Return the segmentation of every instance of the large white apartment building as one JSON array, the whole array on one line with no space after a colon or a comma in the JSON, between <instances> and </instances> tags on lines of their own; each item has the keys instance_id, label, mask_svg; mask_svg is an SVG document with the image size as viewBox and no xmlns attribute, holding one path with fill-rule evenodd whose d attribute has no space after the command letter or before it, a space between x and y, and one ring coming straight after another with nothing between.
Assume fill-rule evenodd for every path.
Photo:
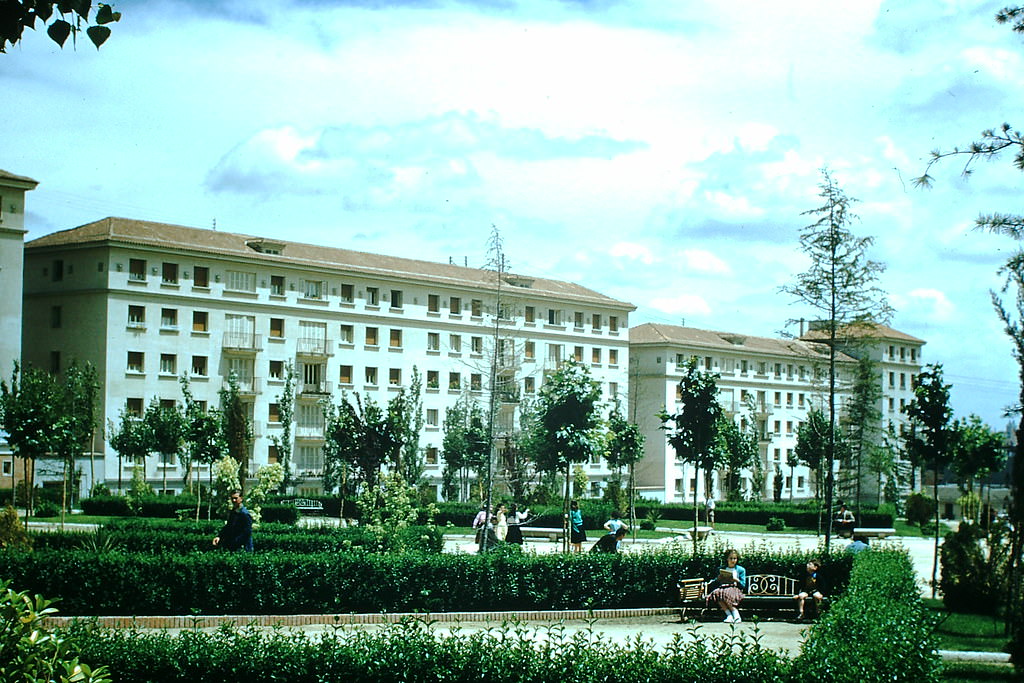
<instances>
[{"instance_id":1,"label":"large white apartment building","mask_svg":"<svg viewBox=\"0 0 1024 683\"><path fill-rule=\"evenodd\" d=\"M828 350L826 345L799 340L785 340L659 324L643 324L630 329L631 370L630 399L631 414L645 435L646 454L636 469L637 482L644 495L666 502L692 502L695 489L701 501L706 495L703 473L699 477L692 465L678 461L656 414L664 407L671 413L679 410L677 391L684 363L694 356L702 369L718 374L719 400L726 413L745 426L753 427L759 436L759 455L766 482L760 491L755 490L751 470L742 474L743 489L755 499L770 499L776 466L784 476L783 499L806 499L814 494L814 482L807 466L799 465L791 469L786 463L796 446L797 432L812 407L820 407L827 401L822 376L828 365ZM714 473L711 496L720 500L726 496L724 476ZM853 358L840 355L840 379L844 379Z\"/></svg>"},{"instance_id":2,"label":"large white apartment building","mask_svg":"<svg viewBox=\"0 0 1024 683\"><path fill-rule=\"evenodd\" d=\"M520 397L537 393L547 372L570 357L588 364L608 403L627 390L629 357L628 318L633 306L571 283L470 268L207 230L118 218L107 219L45 236L25 244L24 360L57 371L73 359L91 361L100 373L104 422L117 422L122 409L139 413L150 400L181 401L178 377L189 374L195 398L217 406L218 393L232 371L238 378L255 427L251 464L255 467L277 459L269 437L282 431L278 407L288 363L297 374L293 456L295 469L302 477L298 492L317 492L323 463L323 419L319 400L340 401L342 392L366 394L382 405L411 381L415 367L423 376L425 474L435 486L440 484L444 461L440 458L445 411L467 390L487 406L491 352L497 344L501 382L498 432L514 429ZM169 490L181 490L183 472L177 463L162 464L155 455L146 461L146 478L159 488L166 472ZM119 475L117 454L107 444L97 478L115 486ZM594 491L609 473L601 461L586 465Z\"/></svg>"}]
</instances>

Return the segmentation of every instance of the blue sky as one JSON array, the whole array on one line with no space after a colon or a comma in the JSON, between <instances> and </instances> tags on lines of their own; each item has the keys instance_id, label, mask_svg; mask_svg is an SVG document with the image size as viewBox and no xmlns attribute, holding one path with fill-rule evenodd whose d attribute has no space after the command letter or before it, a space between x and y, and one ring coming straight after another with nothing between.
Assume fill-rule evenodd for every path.
<instances>
[{"instance_id":1,"label":"blue sky","mask_svg":"<svg viewBox=\"0 0 1024 683\"><path fill-rule=\"evenodd\" d=\"M941 1L808 2L522 1L137 0L115 3L124 16L104 48L58 49L38 32L0 58L0 168L41 181L30 197L29 238L114 215L184 224L425 259L483 265L491 225L501 229L511 267L518 272L573 281L638 305L631 324L651 321L774 336L793 318L812 315L777 290L807 265L796 247L803 212L816 206L821 167L827 166L857 204L855 232L877 238L870 256L888 265L882 281L896 311L892 326L926 340L925 360L944 363L958 416L973 412L1002 427L1002 409L1016 398L1016 367L989 300L997 269L1016 244L970 230L979 212L1015 212L1024 177L1005 160L984 164L966 181L956 160L935 168L936 187L925 192L912 186L933 148L966 144L984 128L1019 120L1024 41L992 20L1001 3Z\"/></svg>"}]
</instances>

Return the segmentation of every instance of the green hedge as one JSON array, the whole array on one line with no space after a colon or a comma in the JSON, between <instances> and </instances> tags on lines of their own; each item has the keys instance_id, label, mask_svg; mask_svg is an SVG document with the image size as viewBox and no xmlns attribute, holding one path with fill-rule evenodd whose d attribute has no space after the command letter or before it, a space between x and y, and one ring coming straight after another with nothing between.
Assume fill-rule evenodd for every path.
<instances>
[{"instance_id":1,"label":"green hedge","mask_svg":"<svg viewBox=\"0 0 1024 683\"><path fill-rule=\"evenodd\" d=\"M653 607L674 604L676 580L688 576L711 576L719 562L718 555L693 557L685 550L601 556L592 554L523 554L512 548L484 556L460 554L331 552L314 554L197 552L188 555L70 550L0 553L0 574L33 593L62 596L61 610L69 615L213 614L281 614L304 613L513 610ZM801 577L809 554L793 552L775 553L765 550L743 557L748 573L775 573ZM846 584L850 558L838 555L827 567L830 584L838 588Z\"/></svg>"},{"instance_id":2,"label":"green hedge","mask_svg":"<svg viewBox=\"0 0 1024 683\"><path fill-rule=\"evenodd\" d=\"M801 656L794 663L794 680L815 683L823 681L909 681L923 683L939 680L940 664L936 649L935 625L924 609L910 559L905 553L871 551L858 554L847 589L833 604L806 639Z\"/></svg>"}]
</instances>

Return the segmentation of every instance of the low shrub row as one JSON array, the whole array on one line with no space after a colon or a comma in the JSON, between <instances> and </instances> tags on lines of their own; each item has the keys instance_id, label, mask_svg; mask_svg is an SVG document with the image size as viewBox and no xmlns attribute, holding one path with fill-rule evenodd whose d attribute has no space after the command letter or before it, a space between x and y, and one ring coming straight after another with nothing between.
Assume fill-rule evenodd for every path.
<instances>
[{"instance_id":1,"label":"low shrub row","mask_svg":"<svg viewBox=\"0 0 1024 683\"><path fill-rule=\"evenodd\" d=\"M106 496L95 496L81 500L81 507L84 514L99 516L158 518L175 519L181 515L181 511L186 510L189 516L193 516L198 502L194 496L184 494L179 496L158 496L146 497L134 502L123 496L114 495ZM293 505L284 505L278 502L272 502L261 505L261 515L264 520L294 524L300 515L298 511ZM211 510L209 503L204 503L199 506L199 518L218 514L218 510Z\"/></svg>"},{"instance_id":2,"label":"low shrub row","mask_svg":"<svg viewBox=\"0 0 1024 683\"><path fill-rule=\"evenodd\" d=\"M38 550L30 553L10 551L0 554L0 574L33 593L62 596L61 610L70 615L213 614L275 614L365 612L468 611L653 607L674 604L676 580L684 576L711 576L720 562L717 556L691 556L687 549L602 556L587 553L534 555L510 548L484 556L457 554L340 552L309 554L287 553L196 553L184 555L142 553ZM802 576L808 553L772 552L765 549L742 558L748 572ZM848 556L837 556L826 568L829 584L839 589L846 584L851 561Z\"/></svg>"}]
</instances>

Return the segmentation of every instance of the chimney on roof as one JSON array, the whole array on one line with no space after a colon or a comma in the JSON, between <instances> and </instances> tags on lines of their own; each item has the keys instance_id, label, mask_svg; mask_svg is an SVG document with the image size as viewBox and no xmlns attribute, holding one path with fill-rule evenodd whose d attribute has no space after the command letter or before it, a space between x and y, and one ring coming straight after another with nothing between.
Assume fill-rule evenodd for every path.
<instances>
[{"instance_id":1,"label":"chimney on roof","mask_svg":"<svg viewBox=\"0 0 1024 683\"><path fill-rule=\"evenodd\" d=\"M799 323L799 335L801 338L804 334L804 326L805 322L804 318L800 318Z\"/></svg>"}]
</instances>

